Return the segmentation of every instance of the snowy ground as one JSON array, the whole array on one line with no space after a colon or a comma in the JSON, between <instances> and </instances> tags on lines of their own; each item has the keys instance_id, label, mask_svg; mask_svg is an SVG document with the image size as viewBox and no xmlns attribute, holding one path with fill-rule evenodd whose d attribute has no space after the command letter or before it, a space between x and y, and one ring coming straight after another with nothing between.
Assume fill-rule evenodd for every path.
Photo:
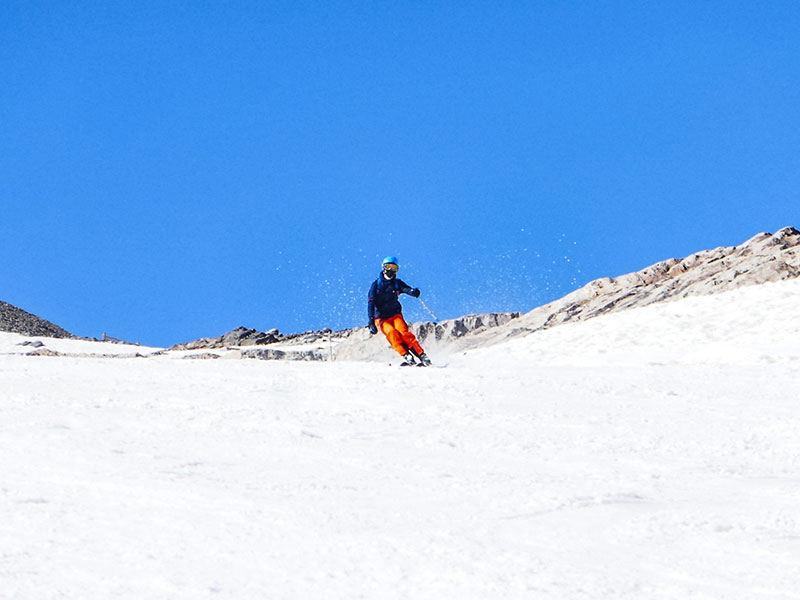
<instances>
[{"instance_id":1,"label":"snowy ground","mask_svg":"<svg viewBox=\"0 0 800 600\"><path fill-rule=\"evenodd\" d=\"M0 598L29 599L537 598L556 599L800 599L800 280L639 309L553 329L497 347L450 357L433 356L445 369L401 369L381 363L300 363L231 360L191 361L171 357L117 358L23 356L20 336L0 333ZM64 352L108 352L86 343L45 341L47 347Z\"/></svg>"}]
</instances>

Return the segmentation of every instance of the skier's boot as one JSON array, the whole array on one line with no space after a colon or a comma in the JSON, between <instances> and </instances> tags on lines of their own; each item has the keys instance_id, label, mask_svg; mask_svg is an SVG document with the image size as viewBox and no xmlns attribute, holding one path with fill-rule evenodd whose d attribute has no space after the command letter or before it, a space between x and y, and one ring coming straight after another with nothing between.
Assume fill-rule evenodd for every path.
<instances>
[{"instance_id":1,"label":"skier's boot","mask_svg":"<svg viewBox=\"0 0 800 600\"><path fill-rule=\"evenodd\" d=\"M417 358L418 362L416 364L421 367L425 367L431 364L430 360L424 352L419 353L411 347L410 353Z\"/></svg>"},{"instance_id":2,"label":"skier's boot","mask_svg":"<svg viewBox=\"0 0 800 600\"><path fill-rule=\"evenodd\" d=\"M404 361L402 362L400 366L413 366L417 363L415 363L414 355L409 351L404 355L403 356Z\"/></svg>"}]
</instances>

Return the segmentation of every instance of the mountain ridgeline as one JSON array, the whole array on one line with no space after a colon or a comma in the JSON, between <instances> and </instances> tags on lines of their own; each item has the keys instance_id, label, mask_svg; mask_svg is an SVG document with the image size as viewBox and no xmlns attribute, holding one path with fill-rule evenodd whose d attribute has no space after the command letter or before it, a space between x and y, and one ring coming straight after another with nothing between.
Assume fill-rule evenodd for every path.
<instances>
[{"instance_id":1,"label":"mountain ridgeline","mask_svg":"<svg viewBox=\"0 0 800 600\"><path fill-rule=\"evenodd\" d=\"M638 271L614 278L600 278L557 300L526 313L493 313L467 316L435 323L425 322L412 324L412 328L427 351L441 354L460 351L501 342L511 338L560 325L632 308L694 296L709 295L737 288L800 277L800 231L787 226L774 234L761 233L738 246L724 247L698 252L682 259L672 258ZM205 338L173 346L169 351L185 352L196 358L201 351L206 358L231 357L292 360L380 360L392 355L382 335L371 336L365 327L336 331L326 330L284 335L275 328L266 332L240 327L220 336ZM0 302L0 330L41 337L76 338L73 334L45 320L4 302Z\"/></svg>"},{"instance_id":2,"label":"mountain ridgeline","mask_svg":"<svg viewBox=\"0 0 800 600\"><path fill-rule=\"evenodd\" d=\"M10 304L0 301L0 331L10 332L30 336L57 338L66 338L73 339L77 337L64 329L48 321Z\"/></svg>"}]
</instances>

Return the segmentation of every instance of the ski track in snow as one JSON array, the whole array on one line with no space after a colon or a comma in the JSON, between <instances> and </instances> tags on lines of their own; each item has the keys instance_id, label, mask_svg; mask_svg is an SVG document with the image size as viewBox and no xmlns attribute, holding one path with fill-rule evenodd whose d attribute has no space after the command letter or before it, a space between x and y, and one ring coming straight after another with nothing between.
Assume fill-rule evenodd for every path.
<instances>
[{"instance_id":1,"label":"ski track in snow","mask_svg":"<svg viewBox=\"0 0 800 600\"><path fill-rule=\"evenodd\" d=\"M400 369L377 363L299 363L256 361L187 361L166 357L118 359L0 355L0 599L203 598L551 598L800 599L800 345L800 282L794 281L642 308L557 328L461 356L437 357L445 369ZM0 333L0 348L8 351L23 337Z\"/></svg>"}]
</instances>

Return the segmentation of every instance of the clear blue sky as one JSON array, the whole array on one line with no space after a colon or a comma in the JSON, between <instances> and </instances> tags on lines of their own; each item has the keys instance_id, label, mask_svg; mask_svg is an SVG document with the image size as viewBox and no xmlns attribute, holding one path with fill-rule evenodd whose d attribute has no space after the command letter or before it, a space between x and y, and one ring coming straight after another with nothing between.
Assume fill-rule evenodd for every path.
<instances>
[{"instance_id":1,"label":"clear blue sky","mask_svg":"<svg viewBox=\"0 0 800 600\"><path fill-rule=\"evenodd\" d=\"M800 225L800 2L219 2L157 1L101 2L4 0L0 5L0 298L83 336L110 335L154 345L170 345L244 326L288 332L366 325L366 293L384 255L399 255L402 278L419 288L440 319L482 311L530 310L600 276L615 276L705 248L739 244L758 232ZM409 321L427 318L415 299L404 300Z\"/></svg>"}]
</instances>

